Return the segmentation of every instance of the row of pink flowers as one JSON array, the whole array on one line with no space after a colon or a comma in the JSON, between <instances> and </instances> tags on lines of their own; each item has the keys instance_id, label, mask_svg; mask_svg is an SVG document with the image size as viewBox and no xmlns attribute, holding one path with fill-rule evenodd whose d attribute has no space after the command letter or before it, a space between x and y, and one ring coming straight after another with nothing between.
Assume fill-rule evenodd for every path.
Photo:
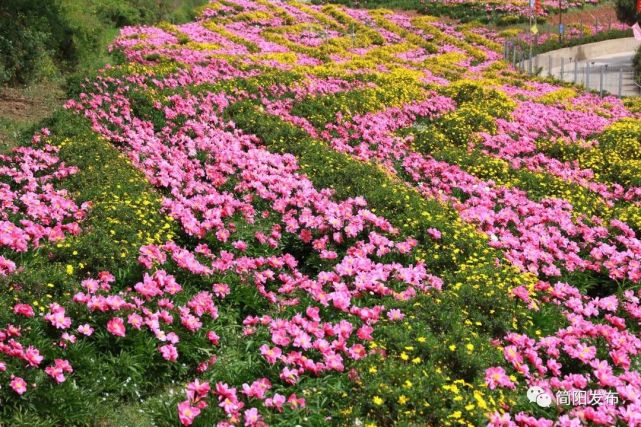
<instances>
[{"instance_id":1,"label":"row of pink flowers","mask_svg":"<svg viewBox=\"0 0 641 427\"><path fill-rule=\"evenodd\" d=\"M488 13L505 13L528 17L533 15L534 11L529 2L524 0L509 0L501 2L483 2L475 0L423 0L428 11L430 3L437 3L441 5L466 5L470 7L478 6L483 8ZM560 2L556 0L542 0L540 13L544 16L551 12L558 11L560 6L560 10L566 10L570 8L578 8L587 5L599 4L600 0L564 0Z\"/></svg>"},{"instance_id":2,"label":"row of pink flowers","mask_svg":"<svg viewBox=\"0 0 641 427\"><path fill-rule=\"evenodd\" d=\"M491 416L490 427L513 426L562 427L577 426L587 423L598 425L616 425L620 422L633 427L641 424L641 376L634 365L641 352L641 340L638 334L638 328L641 317L641 293L630 290L624 292L622 296L587 297L574 287L564 283L558 283L553 286L541 281L537 287L543 301L560 307L568 325L550 335L533 338L520 334L509 334L501 344L505 358L517 376L524 381L526 387L539 387L551 396L554 408L561 414L558 419L536 418L523 411L515 415L495 413ZM516 385L501 366L486 370L486 382L491 389L498 388L514 389ZM564 393L573 397L582 393L586 396L609 393L617 399L595 401L591 399L576 399L566 402L556 397Z\"/></svg>"},{"instance_id":3,"label":"row of pink flowers","mask_svg":"<svg viewBox=\"0 0 641 427\"><path fill-rule=\"evenodd\" d=\"M403 109L391 108L381 112L355 116L346 121L339 115L336 122L327 124L320 136L329 142L334 149L351 154L363 160L376 160L392 171L405 173L423 195L452 203L463 219L474 224L491 238L489 245L504 249L509 260L523 270L551 277L562 275L562 271L589 270L606 271L612 279L627 279L637 283L641 278L641 242L630 227L615 219L608 224L598 217L586 218L576 215L569 202L558 199L545 199L538 202L528 199L527 194L516 188L501 187L477 178L456 166L411 151L408 138L403 139L393 134L398 128L410 126L417 117L433 117L453 109L453 101L437 96L422 103L406 105ZM282 100L274 103L267 102L267 111L301 126L315 136L320 134L301 117L292 117ZM577 133L590 136L607 123L595 121L591 115L592 122ZM514 123L499 119L503 126L524 126L528 123L537 123L538 129L542 126L533 113L535 119L522 121ZM455 195L455 189L467 195L462 203ZM393 166L395 162L403 165L402 171L396 171ZM519 144L506 144L507 149L512 149ZM558 129L557 133L570 132L570 129ZM506 138L507 134L498 134L497 138ZM572 126L555 124L554 120L550 126ZM527 131L515 134L528 135Z\"/></svg>"},{"instance_id":4,"label":"row of pink flowers","mask_svg":"<svg viewBox=\"0 0 641 427\"><path fill-rule=\"evenodd\" d=\"M548 140L571 144L585 141L586 146L597 146L598 142L592 138L614 122L631 115L619 99L608 97L602 99L590 94L586 94L573 99L571 105L565 106L560 103L548 105L532 101L517 101L517 107L511 115L511 120L497 119L497 130L496 134L480 133L480 140L478 144L484 153L508 161L514 169L524 168L531 171L551 174L559 178L586 188L596 193L611 205L614 201L621 200L637 202L639 189L632 187L627 189L618 184L610 185L596 181L593 170L581 169L576 163L562 162L539 151L537 141ZM607 105L607 116L604 110L603 104ZM470 147L476 147L474 143L470 141ZM507 92L511 92L511 88L505 88Z\"/></svg>"},{"instance_id":5,"label":"row of pink flowers","mask_svg":"<svg viewBox=\"0 0 641 427\"><path fill-rule=\"evenodd\" d=\"M0 156L0 174L5 178L0 185L0 248L4 248L17 252L25 252L31 248L37 248L44 242L55 242L63 239L66 233L77 235L80 231L79 223L85 216L90 204L77 205L66 190L56 188L56 183L77 172L77 168L67 166L57 157L58 148L45 142L50 132L44 129L34 137L33 146L16 148L9 154ZM0 276L8 275L16 271L17 266L10 258L0 255Z\"/></svg>"},{"instance_id":6,"label":"row of pink flowers","mask_svg":"<svg viewBox=\"0 0 641 427\"><path fill-rule=\"evenodd\" d=\"M125 336L129 328L149 330L159 341L158 351L163 358L171 362L179 360L181 335L198 333L217 318L216 299L223 299L231 290L227 285L215 284L211 291L201 290L184 306L172 304L173 296L185 291L166 270L156 270L170 261L193 274L208 276L223 272L234 272L245 286L252 285L269 303L282 307L301 307L291 316L256 315L245 318L244 335L253 335L262 330L268 332L269 340L260 345L260 353L267 363L282 365L278 380L286 384L296 384L302 375L320 375L327 371L346 371L348 362L360 359L368 354L363 342L372 339L373 328L385 313L390 321L401 319L402 313L386 309L384 296L400 300L412 299L418 293L441 289L442 280L428 273L424 264L405 264L377 260L392 254L397 258L410 253L416 244L413 239L399 240L393 236L398 232L386 220L367 210L365 200L357 198L335 203L329 190L316 190L307 178L299 172L294 156L270 153L261 147L257 137L240 132L221 118L221 111L236 99L220 93L201 96L170 96L164 105L159 103L155 107L167 120L163 131L156 131L151 123L133 116L125 81L114 91L96 92L68 105L91 118L95 130L117 143L155 186L164 190L163 209L180 223L185 233L201 239L212 237L234 249L215 253L204 243L191 250L169 243L161 247L149 246L141 248L140 263L153 270L128 293L114 295L92 280L83 284L88 291L76 294L74 300L91 310L113 314L106 327L113 336ZM187 400L179 406L181 422L187 425L216 397L232 425L244 418L246 425L259 425L262 416L235 393L191 393L193 382L187 389ZM276 250L284 234L295 236L331 265L312 278L298 270L295 258L288 254L266 258L242 255L248 246L265 245ZM266 219L279 220L267 230L255 233L253 242L235 240L237 215L250 223ZM281 395L266 396L268 378L256 378L254 385L244 384L249 396L265 398L264 406L277 410L284 404ZM355 86L333 79L312 81L311 90L320 93L331 93ZM343 313L342 320L327 322L322 319L330 313ZM309 95L300 85L290 89L298 97ZM212 346L217 344L217 334L212 330L206 334ZM214 360L200 362L199 371L205 372ZM270 206L269 210L257 211L255 207L259 201ZM175 317L180 319L180 328L173 326Z\"/></svg>"}]
</instances>

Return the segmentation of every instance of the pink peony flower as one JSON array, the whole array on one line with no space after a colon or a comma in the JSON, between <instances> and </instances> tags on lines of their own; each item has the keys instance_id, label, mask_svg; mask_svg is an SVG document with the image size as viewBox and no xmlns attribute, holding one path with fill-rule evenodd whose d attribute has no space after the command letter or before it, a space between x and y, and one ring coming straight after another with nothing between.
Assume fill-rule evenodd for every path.
<instances>
[{"instance_id":1,"label":"pink peony flower","mask_svg":"<svg viewBox=\"0 0 641 427\"><path fill-rule=\"evenodd\" d=\"M393 310L388 310L387 315L388 319L392 321L399 321L403 319L404 318L404 314L398 309L391 309Z\"/></svg>"},{"instance_id":2,"label":"pink peony flower","mask_svg":"<svg viewBox=\"0 0 641 427\"><path fill-rule=\"evenodd\" d=\"M272 348L265 344L263 344L260 348L261 355L266 359L268 363L273 364L279 359L282 354L281 348L277 347Z\"/></svg>"},{"instance_id":3,"label":"pink peony flower","mask_svg":"<svg viewBox=\"0 0 641 427\"><path fill-rule=\"evenodd\" d=\"M486 370L485 375L485 381L489 388L489 389L493 390L498 387L504 387L514 389L516 385L512 382L506 374L505 370L501 367L491 367Z\"/></svg>"},{"instance_id":4,"label":"pink peony flower","mask_svg":"<svg viewBox=\"0 0 641 427\"><path fill-rule=\"evenodd\" d=\"M45 372L55 380L59 384L67 380L65 376L64 373L72 373L73 370L70 364L67 360L60 359L56 359L53 366L48 366L50 367L45 368Z\"/></svg>"},{"instance_id":5,"label":"pink peony flower","mask_svg":"<svg viewBox=\"0 0 641 427\"><path fill-rule=\"evenodd\" d=\"M180 422L185 426L191 425L196 417L200 414L200 409L191 405L189 401L182 401L178 406L178 413Z\"/></svg>"},{"instance_id":6,"label":"pink peony flower","mask_svg":"<svg viewBox=\"0 0 641 427\"><path fill-rule=\"evenodd\" d=\"M14 314L21 315L29 318L33 317L35 313L33 309L30 305L26 304L16 304L13 309Z\"/></svg>"},{"instance_id":7,"label":"pink peony flower","mask_svg":"<svg viewBox=\"0 0 641 427\"><path fill-rule=\"evenodd\" d=\"M213 331L208 331L207 335L207 339L214 345L218 345L219 343L219 336Z\"/></svg>"},{"instance_id":8,"label":"pink peony flower","mask_svg":"<svg viewBox=\"0 0 641 427\"><path fill-rule=\"evenodd\" d=\"M174 362L177 360L178 356L178 352L176 348L173 344L169 344L162 346L158 349L162 355L164 359L169 361Z\"/></svg>"},{"instance_id":9,"label":"pink peony flower","mask_svg":"<svg viewBox=\"0 0 641 427\"><path fill-rule=\"evenodd\" d=\"M71 318L65 316L65 308L56 303L50 304L50 311L44 316L46 320L50 322L52 325L58 329L68 329L71 325Z\"/></svg>"},{"instance_id":10,"label":"pink peony flower","mask_svg":"<svg viewBox=\"0 0 641 427\"><path fill-rule=\"evenodd\" d=\"M256 408L250 408L244 412L245 420L244 426L249 427L255 426L261 422L262 418Z\"/></svg>"},{"instance_id":11,"label":"pink peony flower","mask_svg":"<svg viewBox=\"0 0 641 427\"><path fill-rule=\"evenodd\" d=\"M442 236L440 231L438 229L432 228L428 228L426 231L429 236L436 240L440 240Z\"/></svg>"},{"instance_id":12,"label":"pink peony flower","mask_svg":"<svg viewBox=\"0 0 641 427\"><path fill-rule=\"evenodd\" d=\"M201 382L197 379L193 382L188 384L185 391L187 396L189 400L193 402L206 397L209 393L211 389L209 382Z\"/></svg>"},{"instance_id":13,"label":"pink peony flower","mask_svg":"<svg viewBox=\"0 0 641 427\"><path fill-rule=\"evenodd\" d=\"M20 395L24 394L27 390L27 384L25 380L20 377L12 377L12 378L10 382L10 386L14 391L15 392Z\"/></svg>"},{"instance_id":14,"label":"pink peony flower","mask_svg":"<svg viewBox=\"0 0 641 427\"><path fill-rule=\"evenodd\" d=\"M37 349L31 346L30 345L24 353L24 359L28 362L31 367L36 367L42 362L43 358Z\"/></svg>"},{"instance_id":15,"label":"pink peony flower","mask_svg":"<svg viewBox=\"0 0 641 427\"><path fill-rule=\"evenodd\" d=\"M86 336L90 336L94 333L94 329L88 324L83 324L77 328L78 333L79 333Z\"/></svg>"},{"instance_id":16,"label":"pink peony flower","mask_svg":"<svg viewBox=\"0 0 641 427\"><path fill-rule=\"evenodd\" d=\"M126 332L124 322L122 318L118 317L113 317L107 324L107 328L108 332L115 336L125 337Z\"/></svg>"}]
</instances>

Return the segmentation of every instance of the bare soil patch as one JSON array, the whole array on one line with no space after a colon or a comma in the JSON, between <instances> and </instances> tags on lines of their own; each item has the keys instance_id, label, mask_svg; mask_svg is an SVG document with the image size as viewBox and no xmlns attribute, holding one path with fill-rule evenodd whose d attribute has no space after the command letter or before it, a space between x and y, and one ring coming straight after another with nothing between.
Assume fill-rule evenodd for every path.
<instances>
[{"instance_id":1,"label":"bare soil patch","mask_svg":"<svg viewBox=\"0 0 641 427\"><path fill-rule=\"evenodd\" d=\"M58 84L47 82L19 88L0 88L0 152L4 152L16 144L20 133L24 130L51 115L53 111L62 105L64 98L64 93Z\"/></svg>"}]
</instances>

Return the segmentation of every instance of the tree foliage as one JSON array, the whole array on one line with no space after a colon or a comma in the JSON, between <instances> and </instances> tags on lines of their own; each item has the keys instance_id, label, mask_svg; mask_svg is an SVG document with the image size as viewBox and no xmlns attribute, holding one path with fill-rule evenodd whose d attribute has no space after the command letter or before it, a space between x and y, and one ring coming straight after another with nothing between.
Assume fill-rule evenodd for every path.
<instances>
[{"instance_id":1,"label":"tree foliage","mask_svg":"<svg viewBox=\"0 0 641 427\"><path fill-rule=\"evenodd\" d=\"M179 2L175 0L1 0L0 4L0 84L25 84L52 73L74 71L82 64L89 68L95 68L95 59L104 53L105 46L113 36L114 29L129 25L151 24L160 20L185 21L192 17L185 11L191 11L195 5L203 4L205 0L191 0Z\"/></svg>"},{"instance_id":2,"label":"tree foliage","mask_svg":"<svg viewBox=\"0 0 641 427\"><path fill-rule=\"evenodd\" d=\"M636 0L615 0L615 6L617 18L622 22L627 24L632 25L639 20L639 15L636 11Z\"/></svg>"}]
</instances>

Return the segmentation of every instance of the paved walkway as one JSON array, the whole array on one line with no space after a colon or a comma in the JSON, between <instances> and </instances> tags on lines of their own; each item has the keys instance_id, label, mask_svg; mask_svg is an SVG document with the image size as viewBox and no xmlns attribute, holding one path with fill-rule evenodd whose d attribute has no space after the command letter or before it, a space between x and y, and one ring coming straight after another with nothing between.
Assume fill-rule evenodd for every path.
<instances>
[{"instance_id":1,"label":"paved walkway","mask_svg":"<svg viewBox=\"0 0 641 427\"><path fill-rule=\"evenodd\" d=\"M521 66L527 71L536 72L539 68L541 76L551 76L567 82L573 82L591 89L621 96L641 96L640 88L635 84L632 60L641 43L633 38L623 38L562 49L541 54L533 58L531 66L529 60L522 62Z\"/></svg>"}]
</instances>

